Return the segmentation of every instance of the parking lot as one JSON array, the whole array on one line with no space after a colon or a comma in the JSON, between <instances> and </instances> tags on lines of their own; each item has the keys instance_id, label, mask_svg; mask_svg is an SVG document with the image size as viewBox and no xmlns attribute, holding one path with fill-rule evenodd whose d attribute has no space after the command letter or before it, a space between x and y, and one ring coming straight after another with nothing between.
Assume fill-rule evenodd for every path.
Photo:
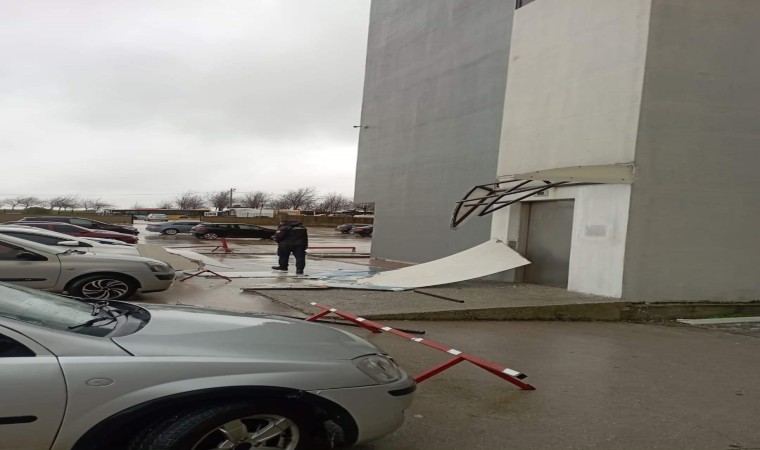
<instances>
[{"instance_id":1,"label":"parking lot","mask_svg":"<svg viewBox=\"0 0 760 450\"><path fill-rule=\"evenodd\" d=\"M418 336L438 342L526 373L536 391L521 391L509 383L465 362L419 384L416 401L408 412L405 425L389 437L355 448L363 450L514 449L631 449L652 448L675 449L743 449L760 448L757 418L760 414L760 390L756 381L760 368L760 341L756 337L679 325L578 322L407 322L395 321L386 325L425 332ZM304 317L302 313L267 297L240 291L251 284L250 279L225 280L197 277L185 282L177 282L168 292L144 295L139 301L203 306L253 312L267 312ZM395 357L408 372L416 375L446 360L451 356L388 334L377 335L352 327L340 327L377 343ZM240 271L267 271L276 260L273 242L256 240L229 240L236 253L212 256ZM331 229L310 229L311 246L356 247L357 253L368 253L372 240L338 233ZM141 241L194 249L208 253L216 244L185 235L165 236L141 232ZM368 258L309 258L306 273L342 268L367 268ZM310 296L308 289L298 295Z\"/></svg>"}]
</instances>

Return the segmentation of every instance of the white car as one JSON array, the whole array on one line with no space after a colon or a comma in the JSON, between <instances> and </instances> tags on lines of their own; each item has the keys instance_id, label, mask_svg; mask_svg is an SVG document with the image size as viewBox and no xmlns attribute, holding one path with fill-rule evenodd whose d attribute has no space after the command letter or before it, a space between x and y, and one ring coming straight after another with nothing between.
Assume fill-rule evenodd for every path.
<instances>
[{"instance_id":1,"label":"white car","mask_svg":"<svg viewBox=\"0 0 760 450\"><path fill-rule=\"evenodd\" d=\"M121 302L87 302L0 284L0 450L174 450L249 449L320 450L366 442L391 433L401 425L415 389L415 383L388 355L372 344L345 331L293 318L161 305L137 305Z\"/></svg>"},{"instance_id":2,"label":"white car","mask_svg":"<svg viewBox=\"0 0 760 450\"><path fill-rule=\"evenodd\" d=\"M104 300L123 299L129 298L139 290L144 293L162 291L170 288L175 277L175 272L168 264L154 259L128 255L88 253L73 249L63 251L57 248L18 238L0 234L0 281L12 282L25 286L55 292L65 292L73 296Z\"/></svg>"},{"instance_id":3,"label":"white car","mask_svg":"<svg viewBox=\"0 0 760 450\"><path fill-rule=\"evenodd\" d=\"M157 214L150 214L147 216L147 220L150 221L168 221L168 216L165 214L161 214L155 213Z\"/></svg>"},{"instance_id":4,"label":"white car","mask_svg":"<svg viewBox=\"0 0 760 450\"><path fill-rule=\"evenodd\" d=\"M119 254L140 256L138 249L134 245L111 239L88 238L76 237L45 229L33 227L17 225L0 225L0 234L19 238L55 247L60 250L64 251L72 248L88 252L104 254Z\"/></svg>"}]
</instances>

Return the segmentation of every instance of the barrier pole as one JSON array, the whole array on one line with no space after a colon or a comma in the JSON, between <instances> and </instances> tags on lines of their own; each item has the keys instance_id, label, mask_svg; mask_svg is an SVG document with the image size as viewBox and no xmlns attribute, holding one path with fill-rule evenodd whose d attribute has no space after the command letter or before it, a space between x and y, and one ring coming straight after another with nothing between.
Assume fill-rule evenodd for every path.
<instances>
[{"instance_id":1,"label":"barrier pole","mask_svg":"<svg viewBox=\"0 0 760 450\"><path fill-rule=\"evenodd\" d=\"M415 377L414 378L417 383L419 383L465 360L463 357L457 356L435 367L430 369Z\"/></svg>"},{"instance_id":2,"label":"barrier pole","mask_svg":"<svg viewBox=\"0 0 760 450\"><path fill-rule=\"evenodd\" d=\"M311 305L324 310L324 314L320 315L319 317L332 313L363 327L378 334L381 330L450 354L457 357L423 373L419 377L424 376L423 380L431 377L465 360L515 385L524 390L535 390L535 387L522 381L520 381L528 376L520 372L462 352L458 350L438 344L437 343L413 336L409 334L349 313L312 302ZM305 320L315 320L313 317Z\"/></svg>"}]
</instances>

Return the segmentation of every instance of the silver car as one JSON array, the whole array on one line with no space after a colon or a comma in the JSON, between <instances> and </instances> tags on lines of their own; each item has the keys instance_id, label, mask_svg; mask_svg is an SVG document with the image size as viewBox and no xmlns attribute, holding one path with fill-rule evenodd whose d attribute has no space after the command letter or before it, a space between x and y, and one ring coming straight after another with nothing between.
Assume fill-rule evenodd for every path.
<instances>
[{"instance_id":1,"label":"silver car","mask_svg":"<svg viewBox=\"0 0 760 450\"><path fill-rule=\"evenodd\" d=\"M0 281L12 282L29 287L56 292L65 292L73 296L105 300L129 298L139 290L144 293L162 291L171 288L176 273L168 264L154 259L137 256L112 254L98 254L88 253L73 249L66 250L6 235L0 233Z\"/></svg>"},{"instance_id":2,"label":"silver car","mask_svg":"<svg viewBox=\"0 0 760 450\"><path fill-rule=\"evenodd\" d=\"M179 233L189 233L192 228L196 225L203 223L202 221L196 220L177 220L163 223L149 224L146 227L146 231L157 232L162 234L171 235Z\"/></svg>"},{"instance_id":3,"label":"silver car","mask_svg":"<svg viewBox=\"0 0 760 450\"><path fill-rule=\"evenodd\" d=\"M260 449L317 450L362 443L389 434L401 425L416 384L391 358L372 344L349 333L325 326L285 317L225 312L198 308L107 302L87 302L0 283L0 450L161 450Z\"/></svg>"}]
</instances>

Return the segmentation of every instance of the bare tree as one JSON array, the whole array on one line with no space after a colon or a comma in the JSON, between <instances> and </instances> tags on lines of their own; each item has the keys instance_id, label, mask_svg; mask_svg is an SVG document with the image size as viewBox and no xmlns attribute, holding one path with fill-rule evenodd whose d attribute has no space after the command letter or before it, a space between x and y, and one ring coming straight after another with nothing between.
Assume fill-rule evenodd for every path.
<instances>
[{"instance_id":1,"label":"bare tree","mask_svg":"<svg viewBox=\"0 0 760 450\"><path fill-rule=\"evenodd\" d=\"M302 188L289 191L278 198L277 203L281 206L277 209L283 209L304 210L312 208L316 204L318 197L316 193L316 189L312 187Z\"/></svg>"},{"instance_id":2,"label":"bare tree","mask_svg":"<svg viewBox=\"0 0 760 450\"><path fill-rule=\"evenodd\" d=\"M54 197L46 201L45 204L51 209L56 209L60 212L62 210L71 209L73 210L79 203L79 202L76 196L66 195L68 196L60 196Z\"/></svg>"},{"instance_id":3,"label":"bare tree","mask_svg":"<svg viewBox=\"0 0 760 450\"><path fill-rule=\"evenodd\" d=\"M211 192L206 194L206 198L209 204L218 210L221 210L226 207L231 206L230 199L230 191L220 191L218 192Z\"/></svg>"},{"instance_id":4,"label":"bare tree","mask_svg":"<svg viewBox=\"0 0 760 450\"><path fill-rule=\"evenodd\" d=\"M84 199L80 201L82 206L85 210L95 210L94 205L95 200L89 199Z\"/></svg>"},{"instance_id":5,"label":"bare tree","mask_svg":"<svg viewBox=\"0 0 760 450\"><path fill-rule=\"evenodd\" d=\"M375 203L353 203L353 208L357 210L359 210L366 214L367 213L374 213L375 205Z\"/></svg>"},{"instance_id":6,"label":"bare tree","mask_svg":"<svg viewBox=\"0 0 760 450\"><path fill-rule=\"evenodd\" d=\"M329 193L323 197L317 206L317 209L321 210L328 214L334 214L339 211L346 209L351 203L351 200L346 197L345 195L337 193Z\"/></svg>"},{"instance_id":7,"label":"bare tree","mask_svg":"<svg viewBox=\"0 0 760 450\"><path fill-rule=\"evenodd\" d=\"M199 194L189 191L181 194L175 198L175 202L179 209L198 209L203 207L206 203L205 199Z\"/></svg>"},{"instance_id":8,"label":"bare tree","mask_svg":"<svg viewBox=\"0 0 760 450\"><path fill-rule=\"evenodd\" d=\"M39 206L44 204L44 201L37 197L31 196L22 196L11 199L8 199L8 202L14 210L16 206L21 206L25 209L35 206Z\"/></svg>"},{"instance_id":9,"label":"bare tree","mask_svg":"<svg viewBox=\"0 0 760 450\"><path fill-rule=\"evenodd\" d=\"M9 198L4 200L7 205L11 206L11 209L14 210L16 209L14 208L22 204L21 203L19 199L20 198Z\"/></svg>"},{"instance_id":10,"label":"bare tree","mask_svg":"<svg viewBox=\"0 0 760 450\"><path fill-rule=\"evenodd\" d=\"M272 195L261 191L257 191L255 192L250 192L243 195L242 203L244 207L249 208L263 209L266 204L271 201Z\"/></svg>"},{"instance_id":11,"label":"bare tree","mask_svg":"<svg viewBox=\"0 0 760 450\"><path fill-rule=\"evenodd\" d=\"M71 209L72 211L76 208L80 206L81 206L81 202L77 196L67 196L66 201L64 207L66 209Z\"/></svg>"},{"instance_id":12,"label":"bare tree","mask_svg":"<svg viewBox=\"0 0 760 450\"><path fill-rule=\"evenodd\" d=\"M137 203L134 203L131 208L134 209L144 209L144 208L141 204Z\"/></svg>"},{"instance_id":13,"label":"bare tree","mask_svg":"<svg viewBox=\"0 0 760 450\"><path fill-rule=\"evenodd\" d=\"M104 208L112 207L113 205L99 198L97 199L85 199L80 202L81 206L86 210L91 210L97 212Z\"/></svg>"},{"instance_id":14,"label":"bare tree","mask_svg":"<svg viewBox=\"0 0 760 450\"><path fill-rule=\"evenodd\" d=\"M171 200L163 200L159 202L158 201L157 208L162 209L170 209L174 208L174 202Z\"/></svg>"},{"instance_id":15,"label":"bare tree","mask_svg":"<svg viewBox=\"0 0 760 450\"><path fill-rule=\"evenodd\" d=\"M289 204L284 198L283 200L283 196L273 197L269 202L269 206L273 209L289 209Z\"/></svg>"},{"instance_id":16,"label":"bare tree","mask_svg":"<svg viewBox=\"0 0 760 450\"><path fill-rule=\"evenodd\" d=\"M98 199L92 205L96 212L98 212L106 208L112 208L114 205L106 201L101 201L103 200Z\"/></svg>"}]
</instances>

